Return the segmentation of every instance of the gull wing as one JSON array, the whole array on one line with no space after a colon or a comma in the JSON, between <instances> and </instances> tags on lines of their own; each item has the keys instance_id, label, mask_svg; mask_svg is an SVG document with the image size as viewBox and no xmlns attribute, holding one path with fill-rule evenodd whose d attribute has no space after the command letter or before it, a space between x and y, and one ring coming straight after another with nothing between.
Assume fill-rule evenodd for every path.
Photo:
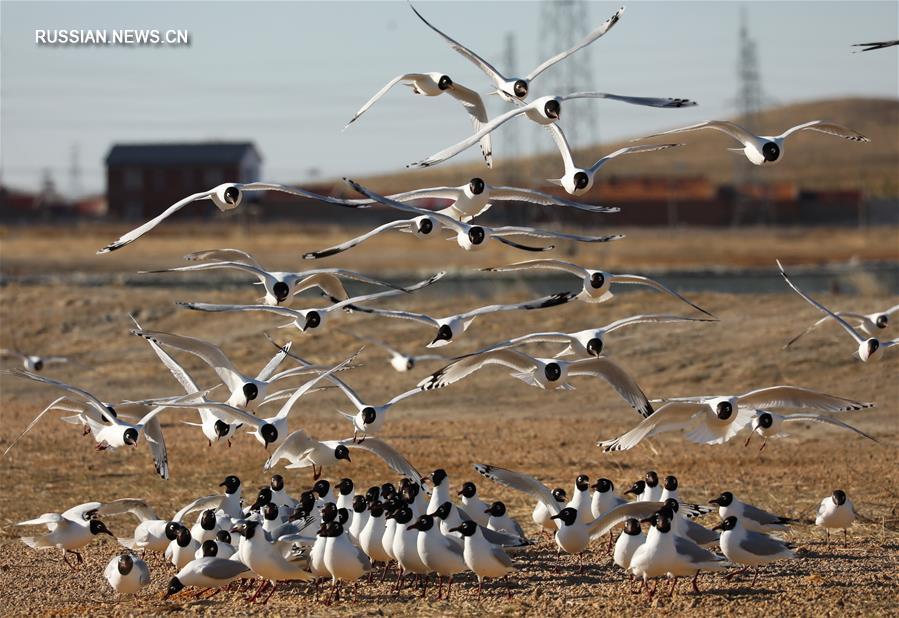
<instances>
[{"instance_id":1,"label":"gull wing","mask_svg":"<svg viewBox=\"0 0 899 618\"><path fill-rule=\"evenodd\" d=\"M526 79L530 81L549 68L579 50L590 44L602 36L618 23L626 7L622 6L609 18L574 46L566 51L561 52L546 60L534 69L527 75Z\"/></svg>"},{"instance_id":2,"label":"gull wing","mask_svg":"<svg viewBox=\"0 0 899 618\"><path fill-rule=\"evenodd\" d=\"M812 409L827 412L837 412L854 411L872 407L874 403L861 402L827 394L810 389L784 385L780 385L751 391L738 397L738 405L764 409L771 408L789 408Z\"/></svg>"},{"instance_id":3,"label":"gull wing","mask_svg":"<svg viewBox=\"0 0 899 618\"><path fill-rule=\"evenodd\" d=\"M206 191L204 192L196 193L186 197L172 205L156 217L125 234L115 241L97 251L98 254L104 254L121 248L135 241L143 235L150 231L171 215L193 202L210 198L214 191Z\"/></svg>"},{"instance_id":4,"label":"gull wing","mask_svg":"<svg viewBox=\"0 0 899 618\"><path fill-rule=\"evenodd\" d=\"M557 515L561 510L550 489L534 477L527 474L485 464L475 464L474 469L486 478L515 490L526 493L542 503L552 515Z\"/></svg>"}]
</instances>

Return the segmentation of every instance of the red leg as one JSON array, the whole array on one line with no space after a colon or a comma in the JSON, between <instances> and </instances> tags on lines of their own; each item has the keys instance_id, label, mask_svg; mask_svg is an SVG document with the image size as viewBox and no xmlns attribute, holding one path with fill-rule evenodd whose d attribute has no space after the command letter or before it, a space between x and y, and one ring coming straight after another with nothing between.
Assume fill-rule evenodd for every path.
<instances>
[{"instance_id":1,"label":"red leg","mask_svg":"<svg viewBox=\"0 0 899 618\"><path fill-rule=\"evenodd\" d=\"M259 586L253 595L247 600L251 603L255 601L259 594L268 584L267 580L262 580Z\"/></svg>"},{"instance_id":2,"label":"red leg","mask_svg":"<svg viewBox=\"0 0 899 618\"><path fill-rule=\"evenodd\" d=\"M263 605L266 604L274 593L277 588L278 583L276 580L271 586L270 592L269 593L262 602Z\"/></svg>"},{"instance_id":3,"label":"red leg","mask_svg":"<svg viewBox=\"0 0 899 618\"><path fill-rule=\"evenodd\" d=\"M692 588L695 594L696 593L700 593L700 589L698 587L697 582L699 574L699 571L697 571L692 580Z\"/></svg>"}]
</instances>

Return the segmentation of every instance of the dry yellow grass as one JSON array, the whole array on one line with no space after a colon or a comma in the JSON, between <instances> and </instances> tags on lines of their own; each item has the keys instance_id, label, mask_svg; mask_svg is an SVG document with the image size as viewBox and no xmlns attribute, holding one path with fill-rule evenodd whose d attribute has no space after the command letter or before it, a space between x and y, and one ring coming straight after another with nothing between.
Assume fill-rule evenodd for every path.
<instances>
[{"instance_id":1,"label":"dry yellow grass","mask_svg":"<svg viewBox=\"0 0 899 618\"><path fill-rule=\"evenodd\" d=\"M287 270L337 266L357 269L374 274L428 272L436 268L463 270L531 259L535 256L492 242L482 251L466 252L452 242L435 239L421 240L403 233L386 233L331 259L302 261L302 253L328 247L367 231L359 227L286 225L253 225L241 229L233 219L206 224L165 223L137 242L111 254L96 256L95 251L131 228L123 225L86 225L72 229L66 227L0 228L0 262L4 275L44 273L135 273L140 270L184 265L182 255L201 249L236 247L248 251L269 268ZM811 265L852 261L899 261L899 227L880 226L860 229L834 228L607 228L602 230L626 235L623 240L593 245L568 243L543 256L594 264L610 270L772 267L776 256L786 263Z\"/></svg>"},{"instance_id":2,"label":"dry yellow grass","mask_svg":"<svg viewBox=\"0 0 899 618\"><path fill-rule=\"evenodd\" d=\"M808 519L821 499L836 487L844 488L868 521L853 527L850 539L824 544L822 531L799 525L788 536L799 546L799 559L769 568L754 588L746 578L727 583L718 575L700 577L701 595L682 591L651 603L668 613L707 612L728 615L888 615L896 612L895 584L899 542L897 356L888 351L880 362L864 365L852 360L848 343L836 330L823 329L788 353L781 344L817 316L792 294L747 295L706 293L691 298L720 317L721 324L649 325L609 335L607 351L635 376L650 397L738 391L779 383L797 384L879 404L873 410L855 413L847 420L880 439L878 445L829 428L815 428L772 443L762 452L737 440L720 447L697 447L672 434L623 454L603 455L593 442L629 429L639 418L600 380L579 379L571 392L540 391L492 369L442 391L421 394L397 406L382 435L423 471L445 466L454 487L472 478L486 497L502 499L530 532L531 503L521 495L476 478L471 463L485 462L531 472L550 485L570 488L577 473L611 478L621 488L651 468L680 477L684 497L703 503L724 489L784 515ZM260 466L267 455L251 437L209 448L194 430L169 417L164 426L170 450L171 480L156 478L146 448L97 453L78 429L48 417L3 460L4 491L0 495L0 583L8 615L213 613L217 615L281 614L516 615L644 614L650 604L632 588L598 544L587 557L585 571L544 543L519 555L512 601L490 587L478 605L467 576L449 601L420 600L414 591L392 596L387 585L361 585L339 605L326 608L306 585L285 586L265 608L248 605L238 593L222 593L209 601L159 600L172 569L152 559L153 584L133 600L117 602L102 578L102 568L117 550L107 539L85 548L86 564L73 573L54 554L31 551L19 542L16 521L88 501L142 496L167 515L193 497L213 493L225 474L238 473L249 490L268 481ZM171 302L189 291L160 288L78 287L62 282L48 286L10 285L0 289L0 345L16 338L36 351L71 354L79 362L47 372L111 400L177 393L177 386L142 340L128 335L130 311L148 328L185 333L219 342L239 366L257 369L273 351L260 333L269 330L315 361L335 362L356 349L357 342L344 334L303 337L289 330L272 331L282 320L264 315L205 315L176 308ZM591 260L631 268L653 265L768 265L776 254L794 262L817 262L833 256L896 260L895 229L864 232L750 230L670 234L635 232L630 239L589 254ZM17 232L2 238L3 273L115 270L121 272L179 263L181 254L203 247L241 246L276 266L304 265L294 258L304 250L329 243L341 233L226 235L214 233L186 236L156 234L114 255L94 258L91 252L116 234L85 229L66 241ZM480 319L448 352L464 353L506 336L540 330L587 328L638 312L686 312L688 308L651 291L624 294L603 305L570 304L557 310L499 315ZM4 448L56 392L0 375L0 444ZM360 359L366 364L345 377L364 396L383 401L412 385L437 364L406 374L393 373L378 350L368 347ZM305 397L290 424L323 439L349 436L349 425L334 412L345 403L337 393L326 391ZM342 328L377 336L412 352L428 340L428 329L400 321L353 315L339 317ZM346 254L347 265L370 271L403 270L403 253L417 247L404 238ZM446 299L434 290L388 304L442 314L476 306L485 300L467 295ZM362 488L393 476L372 456L358 455L352 464L330 471L329 478L351 475ZM475 255L456 251L429 256L425 269L447 263L483 266L520 255L494 253ZM875 291L858 299L823 295L822 300L842 308L870 310L895 304L897 299ZM188 298L213 302L247 301L255 295L248 290L197 291ZM202 385L215 383L212 372L188 355L177 354ZM296 493L311 483L310 473L286 473L288 488ZM129 534L136 522L124 516L106 522L117 535ZM526 298L515 289L502 297Z\"/></svg>"}]
</instances>

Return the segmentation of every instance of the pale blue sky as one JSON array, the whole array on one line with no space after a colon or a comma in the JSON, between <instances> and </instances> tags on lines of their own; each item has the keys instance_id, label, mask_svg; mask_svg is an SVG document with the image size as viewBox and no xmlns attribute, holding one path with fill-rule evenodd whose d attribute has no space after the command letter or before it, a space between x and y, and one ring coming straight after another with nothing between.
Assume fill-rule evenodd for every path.
<instances>
[{"instance_id":1,"label":"pale blue sky","mask_svg":"<svg viewBox=\"0 0 899 618\"><path fill-rule=\"evenodd\" d=\"M74 143L79 147L84 190L103 190L103 158L113 141L251 139L262 151L264 178L276 181L302 181L314 167L327 176L393 171L463 138L470 130L466 117L448 97L424 99L397 88L348 131L340 130L360 105L393 76L407 72L441 71L484 93L490 88L485 76L419 22L404 2L3 2L0 6L2 56L0 102L0 163L4 183L18 187L37 188L44 168L51 170L60 189L69 189L68 168ZM841 95L899 97L897 49L851 55L850 43L897 38L897 2L629 2L621 23L591 47L594 89L623 94L694 98L701 106L683 110L656 110L596 101L591 108L600 118L600 138L608 140L710 118L733 115L736 86L737 33L741 7L747 10L751 32L757 42L764 88L778 104ZM442 2L418 2L419 9L434 23L502 68L503 35L516 30L520 74L538 64L540 2ZM188 29L192 38L191 47L40 47L34 44L34 28L131 28ZM525 122L508 124L499 131L521 131L521 144L530 150L541 138ZM591 27L609 17L619 2L590 2ZM506 107L491 96L491 116ZM542 95L539 77L531 91ZM478 157L475 148L463 157Z\"/></svg>"}]
</instances>

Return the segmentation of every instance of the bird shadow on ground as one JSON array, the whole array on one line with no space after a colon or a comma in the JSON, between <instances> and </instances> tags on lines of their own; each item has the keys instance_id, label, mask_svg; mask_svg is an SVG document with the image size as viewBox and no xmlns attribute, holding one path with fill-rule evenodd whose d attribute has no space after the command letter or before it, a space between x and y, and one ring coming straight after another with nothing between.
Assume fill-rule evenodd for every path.
<instances>
[{"instance_id":1,"label":"bird shadow on ground","mask_svg":"<svg viewBox=\"0 0 899 618\"><path fill-rule=\"evenodd\" d=\"M822 548L822 552L807 549L801 554L800 558L817 559L837 559L853 561L858 560L865 560L867 556L855 555L850 555L834 552L836 551L828 551L827 548Z\"/></svg>"},{"instance_id":2,"label":"bird shadow on ground","mask_svg":"<svg viewBox=\"0 0 899 618\"><path fill-rule=\"evenodd\" d=\"M762 587L752 586L751 582L744 585L742 584L731 587L710 587L705 589L701 589L701 594L712 595L726 597L730 599L751 599L775 594L776 591Z\"/></svg>"}]
</instances>

